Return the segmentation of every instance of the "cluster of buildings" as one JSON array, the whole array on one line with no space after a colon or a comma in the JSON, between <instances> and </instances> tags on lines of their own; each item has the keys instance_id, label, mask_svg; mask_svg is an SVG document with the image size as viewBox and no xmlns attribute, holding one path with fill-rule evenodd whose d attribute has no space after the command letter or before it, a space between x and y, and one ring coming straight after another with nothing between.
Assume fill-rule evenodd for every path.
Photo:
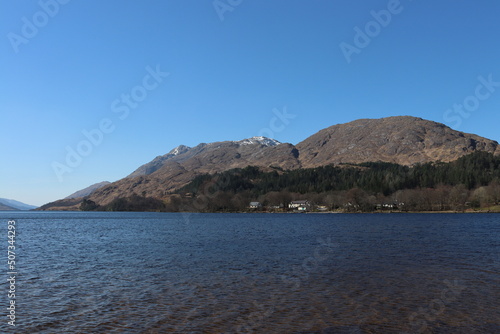
<instances>
[{"instance_id":1,"label":"cluster of buildings","mask_svg":"<svg viewBox=\"0 0 500 334\"><path fill-rule=\"evenodd\" d=\"M305 200L299 200L295 201L292 201L286 206L282 204L280 205L276 205L265 207L259 202L250 202L249 209L257 211L264 210L270 210L293 211L297 212L320 211L326 211L328 207L324 206L313 206L309 201Z\"/></svg>"},{"instance_id":2,"label":"cluster of buildings","mask_svg":"<svg viewBox=\"0 0 500 334\"><path fill-rule=\"evenodd\" d=\"M311 204L308 200L298 200L294 201L291 201L287 206L283 205L263 206L262 203L255 201L250 203L248 207L250 210L259 211L282 211L305 212L312 212L310 211L321 212L328 211L328 207L323 205L315 205ZM373 206L375 210L383 211L402 210L404 207L404 203L394 202L396 203L391 203L377 204ZM349 203L344 204L344 210L353 210L359 209L359 205L356 205Z\"/></svg>"}]
</instances>

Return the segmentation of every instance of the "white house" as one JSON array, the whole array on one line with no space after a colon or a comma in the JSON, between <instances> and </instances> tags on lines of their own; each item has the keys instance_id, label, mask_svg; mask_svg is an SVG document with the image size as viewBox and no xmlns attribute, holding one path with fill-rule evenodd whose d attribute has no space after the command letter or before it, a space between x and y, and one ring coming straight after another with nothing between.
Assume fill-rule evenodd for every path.
<instances>
[{"instance_id":1,"label":"white house","mask_svg":"<svg viewBox=\"0 0 500 334\"><path fill-rule=\"evenodd\" d=\"M299 211L305 211L309 210L310 206L310 205L309 201L305 200L300 200L298 201L293 201L289 203L288 207L291 209L295 209Z\"/></svg>"},{"instance_id":2,"label":"white house","mask_svg":"<svg viewBox=\"0 0 500 334\"><path fill-rule=\"evenodd\" d=\"M262 208L262 204L259 202L250 202L249 207L251 209L258 209Z\"/></svg>"}]
</instances>

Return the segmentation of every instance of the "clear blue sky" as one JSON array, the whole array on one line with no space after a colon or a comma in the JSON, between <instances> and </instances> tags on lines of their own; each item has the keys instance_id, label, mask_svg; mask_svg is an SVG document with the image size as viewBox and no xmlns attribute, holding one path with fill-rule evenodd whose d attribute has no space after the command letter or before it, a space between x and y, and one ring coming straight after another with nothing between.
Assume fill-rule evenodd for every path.
<instances>
[{"instance_id":1,"label":"clear blue sky","mask_svg":"<svg viewBox=\"0 0 500 334\"><path fill-rule=\"evenodd\" d=\"M143 164L181 144L193 146L201 142L241 139L271 132L275 139L295 144L324 127L361 118L377 118L398 115L410 115L441 122L462 131L473 133L499 141L500 84L476 88L482 83L477 77L500 83L500 23L500 2L493 0L478 1L432 0L371 1L221 0L217 2L196 0L104 1L74 0L61 4L55 0L29 1L5 1L0 15L1 59L0 103L2 132L0 175L0 196L38 205L60 198L96 182L118 180ZM90 149L81 142L87 140L81 131L90 131L101 126L107 131L101 139L97 134ZM66 162L67 148L78 149L88 154L70 167ZM285 123L276 119L274 111L282 112L285 107L288 114L296 115ZM71 168L59 178L54 170L54 161ZM453 111L453 104L468 103L468 113ZM155 81L147 72L152 71L169 72ZM346 57L344 47L348 44L357 50ZM355 27L372 36L360 36ZM121 100L132 93L136 100ZM378 24L372 11L379 13Z\"/></svg>"}]
</instances>

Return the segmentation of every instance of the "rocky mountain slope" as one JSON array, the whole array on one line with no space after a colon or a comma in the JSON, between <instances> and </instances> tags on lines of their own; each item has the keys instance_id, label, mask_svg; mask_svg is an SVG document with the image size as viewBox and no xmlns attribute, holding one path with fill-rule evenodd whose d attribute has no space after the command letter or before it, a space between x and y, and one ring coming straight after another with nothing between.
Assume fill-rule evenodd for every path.
<instances>
[{"instance_id":1,"label":"rocky mountain slope","mask_svg":"<svg viewBox=\"0 0 500 334\"><path fill-rule=\"evenodd\" d=\"M330 164L347 163L356 163L374 161L381 161L409 165L434 161L440 161L447 162L455 160L462 156L477 150L500 154L500 149L497 142L476 135L463 133L452 129L442 124L418 118L405 116L378 119L362 119L344 124L335 125L322 130L303 141L297 145L300 155L300 160L303 167L312 167Z\"/></svg>"},{"instance_id":2,"label":"rocky mountain slope","mask_svg":"<svg viewBox=\"0 0 500 334\"><path fill-rule=\"evenodd\" d=\"M356 163L372 161L381 161L409 165L434 161L452 161L475 151L485 151L500 155L500 148L497 142L476 135L459 132L439 123L408 116L400 116L378 119L362 119L344 124L335 125L322 130L306 139L295 146L264 137L255 137L239 141L225 141L206 144L202 143L194 147L180 146L140 167L125 178L97 189L90 194L89 199L104 206L119 197L128 197L132 195L149 196L162 199L168 197L168 194L185 185L199 174L220 172L235 168L241 168L251 165L270 170L274 168L289 169L305 168L342 163Z\"/></svg>"},{"instance_id":3,"label":"rocky mountain slope","mask_svg":"<svg viewBox=\"0 0 500 334\"><path fill-rule=\"evenodd\" d=\"M107 181L102 181L104 182L97 183L78 191L66 197L65 199L71 199L88 196L89 195L96 190L100 188L109 184L111 183Z\"/></svg>"},{"instance_id":4,"label":"rocky mountain slope","mask_svg":"<svg viewBox=\"0 0 500 334\"><path fill-rule=\"evenodd\" d=\"M163 198L170 192L190 182L195 176L206 173L222 172L229 169L245 167L251 165L260 167L264 169L271 169L275 167L286 169L300 168L297 149L292 144L283 144L275 140L262 137L254 137L245 140L216 142L207 144L203 143L191 148L184 146L180 146L163 156L159 156L149 163L142 166L125 178L95 191L89 198L97 203L105 205L117 197L126 197L132 194L152 196L159 198Z\"/></svg>"},{"instance_id":5,"label":"rocky mountain slope","mask_svg":"<svg viewBox=\"0 0 500 334\"><path fill-rule=\"evenodd\" d=\"M189 170L203 167L200 165L207 165L220 163L225 164L232 164L234 159L238 161L233 162L238 165L247 165L262 159L262 153L260 149L274 147L280 145L279 141L263 137L254 137L238 141L229 141L210 143L211 144L202 143L193 148L182 145L175 148L165 155L157 157L150 162L141 166L126 178L132 178L137 176L148 175L153 173L169 163L179 163L187 166Z\"/></svg>"}]
</instances>

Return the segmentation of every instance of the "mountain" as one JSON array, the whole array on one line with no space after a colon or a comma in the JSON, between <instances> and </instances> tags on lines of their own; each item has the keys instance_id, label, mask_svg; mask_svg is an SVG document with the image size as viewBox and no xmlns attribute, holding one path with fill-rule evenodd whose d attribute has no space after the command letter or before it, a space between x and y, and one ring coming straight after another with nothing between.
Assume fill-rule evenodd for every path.
<instances>
[{"instance_id":1,"label":"mountain","mask_svg":"<svg viewBox=\"0 0 500 334\"><path fill-rule=\"evenodd\" d=\"M202 143L193 148L182 145L175 148L165 155L156 157L155 159L148 163L141 166L126 178L132 178L138 176L147 175L151 174L160 169L165 165L172 162L183 163L187 161L187 164L191 165L195 164L193 161L189 162L188 160L194 157L199 158L199 155L207 155L207 153L216 150L222 160L221 162L226 163L228 162L228 158L231 159L230 153L234 153L234 159L241 159L241 152L245 155L243 159L247 158L253 161L256 157L250 157L245 154L257 148L261 148L274 147L281 144L279 141L263 137L254 137L238 141L229 141L212 143L210 144ZM217 154L216 153L212 159L216 159ZM245 146L249 146L247 150L244 150Z\"/></svg>"},{"instance_id":2,"label":"mountain","mask_svg":"<svg viewBox=\"0 0 500 334\"><path fill-rule=\"evenodd\" d=\"M166 197L169 193L185 185L198 175L225 171L229 169L245 167L251 165L260 167L267 171L274 168L295 169L300 167L297 149L292 145L279 142L275 140L263 137L254 137L238 141L226 141L210 143L202 143L192 148L185 146L179 146L165 155L157 157L149 163L141 166L127 177L97 190L89 198L99 204L107 204L117 197L127 197L133 194L162 198Z\"/></svg>"},{"instance_id":3,"label":"mountain","mask_svg":"<svg viewBox=\"0 0 500 334\"><path fill-rule=\"evenodd\" d=\"M31 210L37 208L36 206L30 205L14 200L10 199L0 198L0 204L2 204L6 206L12 208L10 209L1 209L0 207L0 210Z\"/></svg>"},{"instance_id":4,"label":"mountain","mask_svg":"<svg viewBox=\"0 0 500 334\"><path fill-rule=\"evenodd\" d=\"M19 210L12 207L5 205L1 203L0 204L0 211L17 211Z\"/></svg>"},{"instance_id":5,"label":"mountain","mask_svg":"<svg viewBox=\"0 0 500 334\"><path fill-rule=\"evenodd\" d=\"M322 130L299 143L297 147L303 167L313 167L331 164L381 161L407 165L437 161L450 162L475 151L486 151L491 153L500 154L500 148L497 142L476 135L459 132L439 123L409 116L400 116L377 119L362 119L343 124L335 125Z\"/></svg>"},{"instance_id":6,"label":"mountain","mask_svg":"<svg viewBox=\"0 0 500 334\"><path fill-rule=\"evenodd\" d=\"M89 195L96 190L100 188L109 184L111 183L107 181L102 181L104 182L97 183L78 191L66 197L65 199L71 199L88 196Z\"/></svg>"},{"instance_id":7,"label":"mountain","mask_svg":"<svg viewBox=\"0 0 500 334\"><path fill-rule=\"evenodd\" d=\"M128 197L135 195L165 199L178 189L186 185L199 175L221 172L236 168L255 166L264 171L281 170L290 170L345 163L354 163L382 161L406 165L436 161L452 161L476 151L486 151L496 155L500 154L500 148L497 142L476 135L459 132L439 123L409 116L399 116L377 119L362 119L325 128L296 145L281 143L275 140L263 137L254 137L238 141L225 141L210 143L202 143L194 147L179 146L164 155L158 157L138 168L125 178L94 190L89 196L90 200L103 206L118 198ZM78 205L72 202L71 207Z\"/></svg>"},{"instance_id":8,"label":"mountain","mask_svg":"<svg viewBox=\"0 0 500 334\"><path fill-rule=\"evenodd\" d=\"M104 182L97 183L76 192L68 196L63 199L48 203L38 208L38 210L45 211L49 210L66 211L72 211L79 210L80 205L84 198L92 194L94 191L110 184L111 183L107 181L102 181Z\"/></svg>"},{"instance_id":9,"label":"mountain","mask_svg":"<svg viewBox=\"0 0 500 334\"><path fill-rule=\"evenodd\" d=\"M189 151L192 148L182 145L180 145L172 150L168 153L162 156L159 156L150 162L141 166L128 176L126 178L132 178L138 176L144 175L148 175L154 172L162 167L167 161L172 159L179 155L181 155Z\"/></svg>"}]
</instances>

